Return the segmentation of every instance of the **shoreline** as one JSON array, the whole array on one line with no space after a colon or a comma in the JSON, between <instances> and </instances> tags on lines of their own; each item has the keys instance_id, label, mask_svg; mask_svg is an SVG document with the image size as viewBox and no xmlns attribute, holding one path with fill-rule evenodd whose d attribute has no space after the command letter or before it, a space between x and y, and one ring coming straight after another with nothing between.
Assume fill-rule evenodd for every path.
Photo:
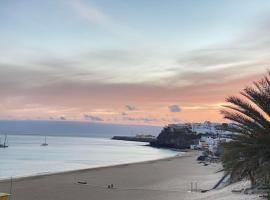
<instances>
[{"instance_id":1,"label":"shoreline","mask_svg":"<svg viewBox=\"0 0 270 200\"><path fill-rule=\"evenodd\" d=\"M204 183L199 181L198 177L202 175L206 178L204 181L208 179L205 173L211 173L216 172L216 166L207 167L203 167L197 163L196 158L199 152L197 151L190 151L182 155L178 155L160 159L133 163L86 169L50 174L39 175L35 176L13 179L12 184L12 194L14 199L19 200L37 200L54 199L61 200L88 199L91 194L91 200L107 199L114 200L126 200L127 194L131 200L144 199L161 199L178 199L179 195L191 195L188 191L190 188L190 181L198 181L201 188L208 189L212 188L204 185ZM10 189L10 179L0 181L1 192L5 192L9 193ZM111 189L106 188L108 184L114 184L115 188ZM80 184L77 182L84 182L87 184ZM195 169L201 169L201 172Z\"/></svg>"},{"instance_id":2,"label":"shoreline","mask_svg":"<svg viewBox=\"0 0 270 200\"><path fill-rule=\"evenodd\" d=\"M76 199L85 200L91 199L92 200L136 200L140 199L151 200L213 200L217 199L228 200L258 200L256 196L232 193L231 191L235 186L223 188L215 190L211 190L205 193L201 193L202 190L210 190L224 174L222 172L218 172L222 166L218 163L213 163L206 166L196 161L199 151L191 150L180 156L174 156L155 160L133 163L110 166L86 169L36 176L14 179L12 183L12 199L21 200L72 200ZM9 193L10 189L10 180L0 181L1 192L5 192ZM191 190L191 184L196 185L196 190ZM113 189L107 189L110 184L114 185Z\"/></svg>"},{"instance_id":3,"label":"shoreline","mask_svg":"<svg viewBox=\"0 0 270 200\"><path fill-rule=\"evenodd\" d=\"M12 178L12 181L17 181L30 179L35 178L44 177L44 176L63 175L72 173L81 172L95 170L100 170L108 168L121 167L138 164L151 163L151 162L167 160L167 159L171 159L185 156L186 153L190 151L182 151L178 150L178 152L180 152L176 155L166 157L162 158L154 159L150 160L133 162L120 164L116 164L103 166L98 166L85 168L79 169L70 170L55 172L47 172L30 175L22 176L12 177L0 179L0 183L7 182L11 180L11 178ZM169 149L169 150L173 151L177 151L177 150Z\"/></svg>"}]
</instances>

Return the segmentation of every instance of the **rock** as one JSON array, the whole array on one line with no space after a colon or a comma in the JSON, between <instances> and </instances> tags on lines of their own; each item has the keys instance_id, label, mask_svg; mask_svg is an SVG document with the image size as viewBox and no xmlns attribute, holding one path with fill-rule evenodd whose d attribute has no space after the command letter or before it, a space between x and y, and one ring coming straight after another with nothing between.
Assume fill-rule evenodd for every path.
<instances>
[{"instance_id":1,"label":"rock","mask_svg":"<svg viewBox=\"0 0 270 200\"><path fill-rule=\"evenodd\" d=\"M174 148L179 149L185 149L190 148L190 145L195 144L197 144L199 137L199 136L193 133L192 134L191 128L190 128L186 126L166 126L161 132L157 138L157 140L150 143L151 146L158 147Z\"/></svg>"}]
</instances>

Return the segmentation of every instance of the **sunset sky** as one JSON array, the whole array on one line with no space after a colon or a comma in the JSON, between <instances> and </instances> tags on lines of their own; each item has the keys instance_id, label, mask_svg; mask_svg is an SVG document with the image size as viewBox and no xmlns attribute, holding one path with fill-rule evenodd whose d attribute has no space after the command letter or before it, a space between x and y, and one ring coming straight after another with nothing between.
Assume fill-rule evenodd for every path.
<instances>
[{"instance_id":1,"label":"sunset sky","mask_svg":"<svg viewBox=\"0 0 270 200\"><path fill-rule=\"evenodd\" d=\"M153 0L9 0L0 2L0 120L64 120L124 124L138 124L161 125L178 122L223 121L219 112L226 96L236 94L245 86L260 78L270 66L270 0L264 0Z\"/></svg>"}]
</instances>

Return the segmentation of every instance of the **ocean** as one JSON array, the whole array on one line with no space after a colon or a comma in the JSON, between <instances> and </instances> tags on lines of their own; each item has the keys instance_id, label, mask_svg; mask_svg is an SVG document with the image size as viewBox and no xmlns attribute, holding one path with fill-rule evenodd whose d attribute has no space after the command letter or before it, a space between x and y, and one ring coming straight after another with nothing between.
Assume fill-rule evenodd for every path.
<instances>
[{"instance_id":1,"label":"ocean","mask_svg":"<svg viewBox=\"0 0 270 200\"><path fill-rule=\"evenodd\" d=\"M108 138L82 137L47 136L47 140L48 146L40 146L44 141L44 136L30 135L8 135L9 148L0 148L0 158L1 162L0 167L0 179L7 179L11 177L20 177L51 173L90 168L120 164L129 163L152 160L169 157L179 154L179 152L165 149L159 149L146 146L147 143L112 140Z\"/></svg>"},{"instance_id":2,"label":"ocean","mask_svg":"<svg viewBox=\"0 0 270 200\"><path fill-rule=\"evenodd\" d=\"M139 134L145 134L158 135L163 127L157 126L135 125L106 124L102 123L85 122L71 121L56 121L50 120L52 121L36 120L0 120L0 134L5 133L9 134L24 135L29 135L27 134L36 135L59 136L68 136L91 137L99 137L103 138L104 137L109 138L115 135L123 136L127 136Z\"/></svg>"}]
</instances>

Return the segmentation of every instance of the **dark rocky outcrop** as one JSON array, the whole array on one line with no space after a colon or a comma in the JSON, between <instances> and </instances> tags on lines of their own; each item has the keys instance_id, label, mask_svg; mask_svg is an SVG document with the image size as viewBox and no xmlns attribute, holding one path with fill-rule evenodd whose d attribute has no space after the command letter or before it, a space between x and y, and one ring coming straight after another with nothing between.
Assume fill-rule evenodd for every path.
<instances>
[{"instance_id":1,"label":"dark rocky outcrop","mask_svg":"<svg viewBox=\"0 0 270 200\"><path fill-rule=\"evenodd\" d=\"M195 144L197 144L199 139L199 136L193 133L192 132L190 127L186 126L181 127L173 126L166 126L161 132L157 138L157 140L149 143L151 146L165 148L170 148L183 149L190 148L190 145Z\"/></svg>"}]
</instances>

